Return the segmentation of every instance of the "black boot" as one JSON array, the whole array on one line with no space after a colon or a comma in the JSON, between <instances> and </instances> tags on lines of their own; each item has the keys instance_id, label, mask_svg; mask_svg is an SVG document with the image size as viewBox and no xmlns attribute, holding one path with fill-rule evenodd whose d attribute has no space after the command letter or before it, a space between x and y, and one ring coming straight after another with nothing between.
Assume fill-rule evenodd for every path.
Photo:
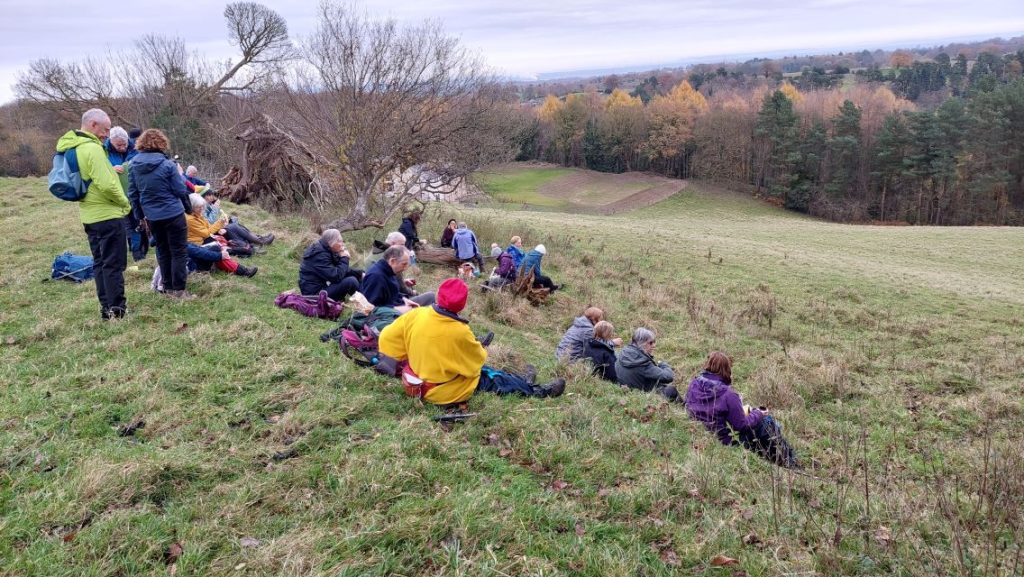
<instances>
[{"instance_id":1,"label":"black boot","mask_svg":"<svg viewBox=\"0 0 1024 577\"><path fill-rule=\"evenodd\" d=\"M275 236L272 234L268 234L266 235L262 235L258 237L261 245L268 246L275 240Z\"/></svg>"},{"instance_id":2,"label":"black boot","mask_svg":"<svg viewBox=\"0 0 1024 577\"><path fill-rule=\"evenodd\" d=\"M537 373L536 367L530 364L525 365L525 370L522 376L531 386L535 384Z\"/></svg>"},{"instance_id":3,"label":"black boot","mask_svg":"<svg viewBox=\"0 0 1024 577\"><path fill-rule=\"evenodd\" d=\"M494 335L493 331L489 331L486 335L482 337L478 337L478 340L482 346L487 347L493 341Z\"/></svg>"},{"instance_id":4,"label":"black boot","mask_svg":"<svg viewBox=\"0 0 1024 577\"><path fill-rule=\"evenodd\" d=\"M563 394L566 386L566 382L564 378L559 378L547 383L539 386L538 388L543 392L543 396L548 397L558 397Z\"/></svg>"},{"instance_id":5,"label":"black boot","mask_svg":"<svg viewBox=\"0 0 1024 577\"><path fill-rule=\"evenodd\" d=\"M243 265L239 264L239 265L235 272L235 275L249 277L253 277L258 271L258 267L247 267Z\"/></svg>"}]
</instances>

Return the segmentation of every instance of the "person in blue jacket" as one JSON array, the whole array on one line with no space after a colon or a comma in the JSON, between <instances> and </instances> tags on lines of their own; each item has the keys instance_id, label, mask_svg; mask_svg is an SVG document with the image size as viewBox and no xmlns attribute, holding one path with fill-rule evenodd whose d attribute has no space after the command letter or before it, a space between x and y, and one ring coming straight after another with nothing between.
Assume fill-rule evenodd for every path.
<instances>
[{"instance_id":1,"label":"person in blue jacket","mask_svg":"<svg viewBox=\"0 0 1024 577\"><path fill-rule=\"evenodd\" d=\"M135 141L129 138L127 131L122 127L116 126L111 129L108 137L104 142L104 149L112 166L120 175L124 170L123 165L133 159L138 153Z\"/></svg>"},{"instance_id":2,"label":"person in blue jacket","mask_svg":"<svg viewBox=\"0 0 1024 577\"><path fill-rule=\"evenodd\" d=\"M197 187L202 186L208 186L208 182L198 177L198 172L197 168L193 165L189 165L186 169L184 175L185 175L185 179Z\"/></svg>"},{"instance_id":3,"label":"person in blue jacket","mask_svg":"<svg viewBox=\"0 0 1024 577\"><path fill-rule=\"evenodd\" d=\"M169 140L163 132L157 129L148 129L140 135L137 145L140 151L133 159L130 166L128 195L135 218L149 229L155 240L158 262L166 293L170 296L187 299L186 285L188 256L187 249L187 226L185 214L191 207L188 192L174 162L167 157L170 146Z\"/></svg>"},{"instance_id":4,"label":"person in blue jacket","mask_svg":"<svg viewBox=\"0 0 1024 577\"><path fill-rule=\"evenodd\" d=\"M476 263L478 273L484 269L483 257L480 254L477 240L474 234L467 226L465 222L459 222L453 237L452 246L458 259L464 262L472 261Z\"/></svg>"},{"instance_id":5,"label":"person in blue jacket","mask_svg":"<svg viewBox=\"0 0 1024 577\"><path fill-rule=\"evenodd\" d=\"M512 236L510 242L510 244L506 250L512 257L514 266L517 271L521 268L522 262L525 256L525 254L522 248L522 240L520 236Z\"/></svg>"},{"instance_id":6,"label":"person in blue jacket","mask_svg":"<svg viewBox=\"0 0 1024 577\"><path fill-rule=\"evenodd\" d=\"M542 244L538 244L535 248L526 254L522 262L520 276L526 276L532 272L534 276L533 285L536 288L547 288L551 292L558 290L560 286L553 283L552 279L542 274L541 265L542 260L546 253L546 247Z\"/></svg>"}]
</instances>

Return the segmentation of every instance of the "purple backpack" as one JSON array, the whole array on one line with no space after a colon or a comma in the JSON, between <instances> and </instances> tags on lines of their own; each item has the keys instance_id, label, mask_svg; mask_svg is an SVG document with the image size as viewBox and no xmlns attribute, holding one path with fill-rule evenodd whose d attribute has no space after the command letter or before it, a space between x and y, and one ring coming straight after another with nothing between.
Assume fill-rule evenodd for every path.
<instances>
[{"instance_id":1,"label":"purple backpack","mask_svg":"<svg viewBox=\"0 0 1024 577\"><path fill-rule=\"evenodd\" d=\"M306 316L334 320L340 316L343 309L343 304L328 297L326 291L322 291L316 296L304 296L285 291L275 298L275 305L281 308L290 308L297 311Z\"/></svg>"}]
</instances>

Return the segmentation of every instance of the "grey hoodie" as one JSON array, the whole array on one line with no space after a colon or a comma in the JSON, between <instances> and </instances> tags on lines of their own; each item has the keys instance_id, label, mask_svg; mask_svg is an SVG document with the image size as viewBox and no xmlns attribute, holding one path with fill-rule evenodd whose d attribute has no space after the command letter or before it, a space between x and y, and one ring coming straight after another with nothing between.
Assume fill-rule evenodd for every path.
<instances>
[{"instance_id":1,"label":"grey hoodie","mask_svg":"<svg viewBox=\"0 0 1024 577\"><path fill-rule=\"evenodd\" d=\"M674 377L672 368L666 363L655 363L654 358L633 343L624 348L618 356L615 368L619 383L628 387L647 391L651 391L661 386L667 385L673 381Z\"/></svg>"},{"instance_id":2,"label":"grey hoodie","mask_svg":"<svg viewBox=\"0 0 1024 577\"><path fill-rule=\"evenodd\" d=\"M594 335L594 326L588 318L584 316L580 316L575 319L573 323L563 336L556 349L555 355L557 360L573 361L584 358L586 346L589 341Z\"/></svg>"}]
</instances>

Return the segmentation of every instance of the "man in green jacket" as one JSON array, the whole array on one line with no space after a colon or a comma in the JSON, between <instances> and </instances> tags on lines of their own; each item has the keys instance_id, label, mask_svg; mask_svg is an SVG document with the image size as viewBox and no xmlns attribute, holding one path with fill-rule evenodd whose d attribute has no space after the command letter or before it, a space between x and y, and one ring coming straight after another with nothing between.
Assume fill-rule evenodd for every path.
<instances>
[{"instance_id":1,"label":"man in green jacket","mask_svg":"<svg viewBox=\"0 0 1024 577\"><path fill-rule=\"evenodd\" d=\"M82 115L81 129L69 131L58 140L56 150L60 153L75 147L82 180L89 182L86 194L80 202L80 218L88 238L94 261L94 270L97 295L101 305L101 316L104 320L124 317L126 310L126 301L124 289L124 273L127 263L127 242L124 218L131 210L130 204L102 145L111 128L111 120L105 112L99 109L90 109Z\"/></svg>"}]
</instances>

